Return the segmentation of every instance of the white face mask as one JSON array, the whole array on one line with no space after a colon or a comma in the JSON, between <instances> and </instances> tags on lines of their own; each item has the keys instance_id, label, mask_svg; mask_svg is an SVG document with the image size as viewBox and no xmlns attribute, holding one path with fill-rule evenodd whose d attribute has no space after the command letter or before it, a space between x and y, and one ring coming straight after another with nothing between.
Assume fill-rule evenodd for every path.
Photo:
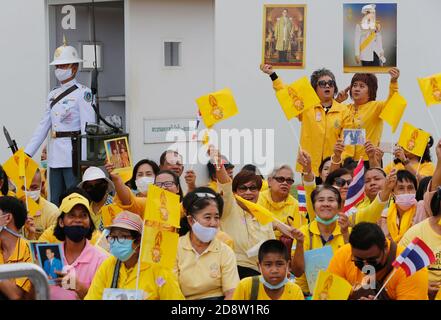
<instances>
[{"instance_id":1,"label":"white face mask","mask_svg":"<svg viewBox=\"0 0 441 320\"><path fill-rule=\"evenodd\" d=\"M72 75L72 69L70 68L66 69L57 68L54 72L56 77L60 82L69 79Z\"/></svg>"},{"instance_id":2,"label":"white face mask","mask_svg":"<svg viewBox=\"0 0 441 320\"><path fill-rule=\"evenodd\" d=\"M35 201L39 201L37 200L39 199L41 194L41 190L39 189L40 190L30 191L25 191L26 196L28 196L30 198Z\"/></svg>"},{"instance_id":3,"label":"white face mask","mask_svg":"<svg viewBox=\"0 0 441 320\"><path fill-rule=\"evenodd\" d=\"M138 191L142 193L146 193L150 184L153 184L155 178L154 177L150 177L146 176L148 177L141 177L135 180L135 183Z\"/></svg>"},{"instance_id":4,"label":"white face mask","mask_svg":"<svg viewBox=\"0 0 441 320\"><path fill-rule=\"evenodd\" d=\"M212 241L215 237L218 231L218 228L209 227L205 227L195 220L194 219L195 222L192 227L192 230L197 238L201 241L205 243Z\"/></svg>"}]
</instances>

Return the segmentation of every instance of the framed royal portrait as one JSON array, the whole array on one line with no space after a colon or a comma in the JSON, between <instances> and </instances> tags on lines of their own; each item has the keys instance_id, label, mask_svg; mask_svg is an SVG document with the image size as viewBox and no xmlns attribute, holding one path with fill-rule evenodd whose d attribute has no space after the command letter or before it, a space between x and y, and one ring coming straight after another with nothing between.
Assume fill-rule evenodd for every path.
<instances>
[{"instance_id":1,"label":"framed royal portrait","mask_svg":"<svg viewBox=\"0 0 441 320\"><path fill-rule=\"evenodd\" d=\"M116 172L119 171L125 170L132 167L132 160L129 146L128 142L127 137L119 137L121 138L110 139L104 141L107 159L108 162L112 163L114 167Z\"/></svg>"},{"instance_id":2,"label":"framed royal portrait","mask_svg":"<svg viewBox=\"0 0 441 320\"><path fill-rule=\"evenodd\" d=\"M305 57L306 13L307 9L306 5L301 4L271 5L264 5L263 16L263 30L262 53L262 64L271 64L274 69L284 69L297 68L301 69L305 67Z\"/></svg>"},{"instance_id":3,"label":"framed royal portrait","mask_svg":"<svg viewBox=\"0 0 441 320\"><path fill-rule=\"evenodd\" d=\"M344 41L343 52L343 58L344 72L364 72L387 73L390 68L397 66L397 3L348 3L343 5L343 37Z\"/></svg>"}]
</instances>

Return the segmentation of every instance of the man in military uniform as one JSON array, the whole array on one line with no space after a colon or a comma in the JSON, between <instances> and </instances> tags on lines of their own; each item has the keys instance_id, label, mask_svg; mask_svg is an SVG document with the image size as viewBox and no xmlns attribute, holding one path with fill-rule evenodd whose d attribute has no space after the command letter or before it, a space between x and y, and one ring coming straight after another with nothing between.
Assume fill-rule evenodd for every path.
<instances>
[{"instance_id":1,"label":"man in military uniform","mask_svg":"<svg viewBox=\"0 0 441 320\"><path fill-rule=\"evenodd\" d=\"M60 86L56 87L49 93L47 105L43 116L38 126L25 149L25 151L28 155L33 156L45 140L50 130L51 132L48 144L48 163L49 173L50 195L51 202L59 206L59 196L67 189L76 185L77 181L73 168L75 167L76 155L72 146L72 138L85 133L85 127L86 123L95 123L95 114L91 105L92 101L92 94L90 89L83 85L78 83L75 77L81 60L75 48L67 45L65 40L64 44L56 49L54 55L54 59L49 65L55 65L55 76L60 82ZM85 155L86 148L82 148L82 154Z\"/></svg>"}]
</instances>

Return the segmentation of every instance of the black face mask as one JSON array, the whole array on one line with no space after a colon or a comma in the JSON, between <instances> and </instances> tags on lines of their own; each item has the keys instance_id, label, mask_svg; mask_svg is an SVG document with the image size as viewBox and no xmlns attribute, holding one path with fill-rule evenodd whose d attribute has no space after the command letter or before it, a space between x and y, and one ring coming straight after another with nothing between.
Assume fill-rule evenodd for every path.
<instances>
[{"instance_id":1,"label":"black face mask","mask_svg":"<svg viewBox=\"0 0 441 320\"><path fill-rule=\"evenodd\" d=\"M82 226L64 226L64 228L63 229L66 236L68 238L72 241L77 243L83 240L86 236L89 230L89 229Z\"/></svg>"},{"instance_id":2,"label":"black face mask","mask_svg":"<svg viewBox=\"0 0 441 320\"><path fill-rule=\"evenodd\" d=\"M97 185L90 189L86 190L86 191L90 197L93 202L99 202L103 199L107 192L107 187L109 187L105 184L101 185Z\"/></svg>"}]
</instances>

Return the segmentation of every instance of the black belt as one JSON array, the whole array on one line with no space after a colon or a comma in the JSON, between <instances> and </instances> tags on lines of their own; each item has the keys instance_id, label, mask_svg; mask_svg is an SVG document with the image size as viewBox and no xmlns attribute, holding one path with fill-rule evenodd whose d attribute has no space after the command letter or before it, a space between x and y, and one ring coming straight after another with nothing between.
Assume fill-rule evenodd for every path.
<instances>
[{"instance_id":1,"label":"black belt","mask_svg":"<svg viewBox=\"0 0 441 320\"><path fill-rule=\"evenodd\" d=\"M62 132L52 131L52 138L58 138L71 137L75 137L81 134L81 131L66 131Z\"/></svg>"}]
</instances>

